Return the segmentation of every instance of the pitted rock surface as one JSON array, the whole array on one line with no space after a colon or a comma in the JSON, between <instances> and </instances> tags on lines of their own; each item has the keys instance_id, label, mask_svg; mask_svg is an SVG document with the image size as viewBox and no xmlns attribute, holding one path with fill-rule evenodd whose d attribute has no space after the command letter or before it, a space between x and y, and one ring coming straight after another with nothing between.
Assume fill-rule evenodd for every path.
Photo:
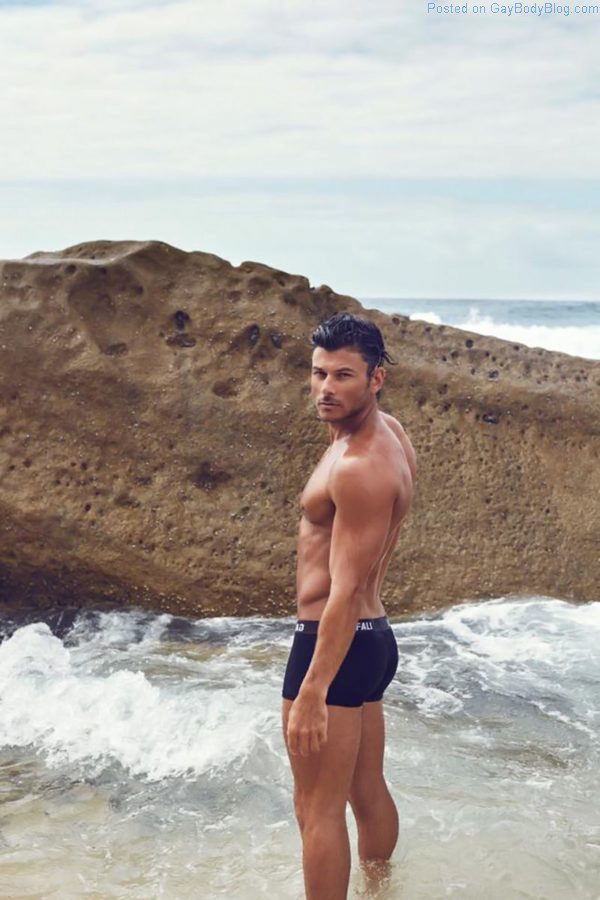
<instances>
[{"instance_id":1,"label":"pitted rock surface","mask_svg":"<svg viewBox=\"0 0 600 900\"><path fill-rule=\"evenodd\" d=\"M295 550L301 488L328 441L309 399L310 334L319 321L342 310L368 315L379 324L397 366L390 366L380 406L402 421L418 453L418 480L414 503L388 572L383 597L388 612L441 608L460 601L503 595L538 594L581 600L600 599L600 363L443 326L364 309L353 299L255 261L233 265L212 254L182 251L163 243L97 241L0 263L1 483L0 601L6 606L135 605L193 616L294 614Z\"/></svg>"}]
</instances>

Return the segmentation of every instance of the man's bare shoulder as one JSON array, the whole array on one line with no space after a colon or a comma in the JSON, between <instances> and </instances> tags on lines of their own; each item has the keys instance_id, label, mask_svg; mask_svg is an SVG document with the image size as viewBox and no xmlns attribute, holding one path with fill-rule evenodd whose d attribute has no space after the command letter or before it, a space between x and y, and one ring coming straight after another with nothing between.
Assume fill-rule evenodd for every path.
<instances>
[{"instance_id":1,"label":"man's bare shoulder","mask_svg":"<svg viewBox=\"0 0 600 900\"><path fill-rule=\"evenodd\" d=\"M400 422L393 416L380 410L380 414L385 421L388 426L391 427L394 432L406 436L405 430Z\"/></svg>"},{"instance_id":2,"label":"man's bare shoulder","mask_svg":"<svg viewBox=\"0 0 600 900\"><path fill-rule=\"evenodd\" d=\"M399 439L405 452L408 464L412 473L413 481L416 477L417 464L416 459L416 453L412 444L405 430L399 421L389 414L380 411L382 417L387 425Z\"/></svg>"},{"instance_id":3,"label":"man's bare shoulder","mask_svg":"<svg viewBox=\"0 0 600 900\"><path fill-rule=\"evenodd\" d=\"M385 469L372 464L372 460L366 455L359 454L342 457L335 462L330 471L328 487L330 495L336 506L340 503L353 505L357 510L372 501L380 502L388 497L394 484L391 474L387 473Z\"/></svg>"},{"instance_id":4,"label":"man's bare shoulder","mask_svg":"<svg viewBox=\"0 0 600 900\"><path fill-rule=\"evenodd\" d=\"M330 478L341 484L351 484L353 480L361 480L373 478L374 474L372 460L369 454L365 452L360 453L346 454L340 457L334 464L331 469Z\"/></svg>"}]
</instances>

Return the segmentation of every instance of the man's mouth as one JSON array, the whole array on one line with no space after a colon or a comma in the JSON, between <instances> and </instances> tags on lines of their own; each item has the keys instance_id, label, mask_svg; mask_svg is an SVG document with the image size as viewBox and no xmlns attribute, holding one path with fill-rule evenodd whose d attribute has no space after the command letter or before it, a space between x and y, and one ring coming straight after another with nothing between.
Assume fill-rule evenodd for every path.
<instances>
[{"instance_id":1,"label":"man's mouth","mask_svg":"<svg viewBox=\"0 0 600 900\"><path fill-rule=\"evenodd\" d=\"M319 405L324 406L331 406L338 405L338 403L333 401L319 401Z\"/></svg>"}]
</instances>

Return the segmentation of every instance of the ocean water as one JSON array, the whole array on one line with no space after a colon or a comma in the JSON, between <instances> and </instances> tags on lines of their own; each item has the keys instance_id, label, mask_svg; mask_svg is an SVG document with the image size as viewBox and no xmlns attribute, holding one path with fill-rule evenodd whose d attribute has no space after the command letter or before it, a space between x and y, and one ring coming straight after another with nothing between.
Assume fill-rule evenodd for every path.
<instances>
[{"instance_id":1,"label":"ocean water","mask_svg":"<svg viewBox=\"0 0 600 900\"><path fill-rule=\"evenodd\" d=\"M280 728L280 688L294 620L257 618L192 620L133 609L125 611L4 615L0 629L0 898L209 898L299 900L303 897L300 841L293 815L291 777ZM401 900L435 900L446 897L493 900L597 900L600 894L600 601L578 605L547 597L500 598L392 620L400 651L400 665L385 702L387 738L386 773L399 810L401 829L388 884L368 896ZM353 848L354 862L350 896L367 896ZM356 829L349 812L350 836L355 848Z\"/></svg>"},{"instance_id":2,"label":"ocean water","mask_svg":"<svg viewBox=\"0 0 600 900\"><path fill-rule=\"evenodd\" d=\"M421 300L415 301L386 298L361 298L361 302L368 308L377 308L389 314L400 313L411 318L438 324L445 324L482 334L522 343L528 346L544 348L590 359L600 359L600 301L482 300Z\"/></svg>"}]
</instances>

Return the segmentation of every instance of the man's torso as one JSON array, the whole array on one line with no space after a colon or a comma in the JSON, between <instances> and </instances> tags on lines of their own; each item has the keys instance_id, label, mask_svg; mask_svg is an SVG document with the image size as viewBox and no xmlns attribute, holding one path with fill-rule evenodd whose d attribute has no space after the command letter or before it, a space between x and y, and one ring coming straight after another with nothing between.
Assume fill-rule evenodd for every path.
<instances>
[{"instance_id":1,"label":"man's torso","mask_svg":"<svg viewBox=\"0 0 600 900\"><path fill-rule=\"evenodd\" d=\"M335 510L328 487L333 467L340 458L347 453L366 456L378 478L385 480L386 492L393 505L386 541L360 596L360 618L372 618L386 615L379 597L381 585L401 528L410 508L413 495L416 466L414 450L400 423L386 413L379 413L380 420L375 431L367 436L358 435L350 440L335 441L323 455L305 486L301 496L302 513L298 541L297 590L298 619L319 619L328 598L331 583L329 571L329 554Z\"/></svg>"}]
</instances>

